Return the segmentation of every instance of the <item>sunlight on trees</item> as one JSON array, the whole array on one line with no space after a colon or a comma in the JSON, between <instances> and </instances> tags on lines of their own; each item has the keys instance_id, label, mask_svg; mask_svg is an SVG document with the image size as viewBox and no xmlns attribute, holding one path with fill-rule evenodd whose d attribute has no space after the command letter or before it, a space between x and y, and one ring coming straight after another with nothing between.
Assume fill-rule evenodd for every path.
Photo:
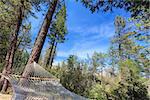
<instances>
[{"instance_id":1,"label":"sunlight on trees","mask_svg":"<svg viewBox=\"0 0 150 100\"><path fill-rule=\"evenodd\" d=\"M122 9L130 13L130 18L127 19L126 16L115 16L114 22L115 32L111 39L109 50L104 53L95 51L93 54L84 59L82 59L75 55L71 55L65 58L61 58L64 60L56 64L53 63L55 59L59 49L57 49L61 43L62 46L67 39L67 34L70 34L67 29L68 25L67 20L68 14L67 16L68 5L65 0L1 0L0 3L0 69L1 73L5 75L14 74L22 75L24 77L28 77L30 72L30 68L26 65L34 62L38 62L48 71L55 76L60 79L60 83L67 89L79 95L83 96L87 98L99 100L149 100L150 94L150 46L150 17L149 19L150 11L149 6L150 2L147 0L142 1L118 0L114 1L110 0L107 1L103 0L74 0L80 3L92 12L91 14L101 12L105 13L110 12L110 13L118 11L115 9ZM38 20L38 14L35 13L41 13L44 18L40 27L39 27L35 41L34 42L32 36L35 35L32 30L34 23L31 19L32 16ZM10 85L8 81L4 76L0 76L0 91L3 93L7 92L7 90ZM48 39L48 47L45 47L47 53L43 53L42 50L46 39ZM25 81L21 77L20 82ZM104 37L98 38L100 39Z\"/></svg>"}]
</instances>

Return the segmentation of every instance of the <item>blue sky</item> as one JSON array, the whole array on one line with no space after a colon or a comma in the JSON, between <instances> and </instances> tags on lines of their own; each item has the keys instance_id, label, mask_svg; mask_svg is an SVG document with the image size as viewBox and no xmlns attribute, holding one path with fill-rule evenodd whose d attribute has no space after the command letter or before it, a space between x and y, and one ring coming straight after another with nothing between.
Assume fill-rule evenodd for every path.
<instances>
[{"instance_id":1,"label":"blue sky","mask_svg":"<svg viewBox=\"0 0 150 100\"><path fill-rule=\"evenodd\" d=\"M57 55L55 59L55 63L57 63L61 61L66 59L69 55L73 54L78 56L81 59L83 59L87 57L87 53L90 57L92 55L94 51L99 52L107 52L109 47L110 47L110 41L115 32L114 24L114 20L117 15L119 15L125 17L129 17L129 13L128 13L123 10L115 10L115 12L109 13L110 12L106 13L102 12L91 14L91 12L80 3L78 3L73 0L67 0L66 4L67 6L67 22L68 36L67 34L65 43L61 44L58 45L57 51ZM41 12L36 13L38 19L30 18L30 19L32 23L32 31L31 29L32 34L32 38L33 44L42 23L44 17ZM48 38L45 43L42 51L42 55L44 55L46 50L48 47Z\"/></svg>"}]
</instances>

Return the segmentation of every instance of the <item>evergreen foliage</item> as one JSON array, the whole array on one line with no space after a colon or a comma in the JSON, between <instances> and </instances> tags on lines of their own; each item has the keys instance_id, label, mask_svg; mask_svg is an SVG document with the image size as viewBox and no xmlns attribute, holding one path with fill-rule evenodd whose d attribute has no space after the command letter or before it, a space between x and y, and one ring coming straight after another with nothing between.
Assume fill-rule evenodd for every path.
<instances>
[{"instance_id":1,"label":"evergreen foliage","mask_svg":"<svg viewBox=\"0 0 150 100\"><path fill-rule=\"evenodd\" d=\"M150 47L149 49L150 38L149 31L150 27L150 23L149 19L150 11L149 6L150 2L147 0L139 0L135 1L125 0L114 0L116 1L108 0L109 1L101 0L75 0L80 2L93 13L100 11L109 12L115 11L116 8L123 9L131 13L131 18L127 19L127 20L121 16L116 16L114 23L115 29L115 33L111 40L111 46L108 52L104 53L98 52L94 52L92 56L88 57L85 59L79 59L76 55L71 55L65 60L57 65L52 65L55 57L57 53L57 45L65 42L67 33L67 27L66 23L67 19L67 9L65 4L65 0L1 0L0 3L0 71L4 74L9 74L13 73L17 74L21 74L23 73L22 77L27 77L30 70L27 68L23 69L27 63L31 63L34 61L38 62L44 66L47 70L58 78L59 78L62 85L69 90L77 94L91 99L102 100L149 100L150 94L150 90L148 89L150 80ZM32 16L32 17L39 18L34 14L38 11L45 12L42 7L47 11L34 45L34 47L32 47L31 30L31 24L28 19ZM45 56L41 55L41 53L46 37L49 39L49 44ZM9 87L8 82L4 77L1 77L0 84L0 91L4 82L8 84L4 85ZM33 48L32 52L29 55L30 48ZM48 10L46 9L48 6Z\"/></svg>"}]
</instances>

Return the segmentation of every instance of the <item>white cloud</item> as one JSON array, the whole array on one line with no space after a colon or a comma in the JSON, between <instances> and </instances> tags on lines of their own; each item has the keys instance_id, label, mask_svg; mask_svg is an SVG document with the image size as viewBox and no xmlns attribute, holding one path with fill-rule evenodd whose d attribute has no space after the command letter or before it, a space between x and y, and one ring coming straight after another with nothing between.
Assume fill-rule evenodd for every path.
<instances>
[{"instance_id":1,"label":"white cloud","mask_svg":"<svg viewBox=\"0 0 150 100\"><path fill-rule=\"evenodd\" d=\"M103 43L107 41L104 40L109 40L109 38L111 38L114 34L114 28L112 23L108 23L110 24L103 24L95 26L89 27L88 27L84 25L76 27L71 27L68 29L71 34L75 34L75 37L77 37L73 39L75 39L72 44L72 48L68 50L59 50L58 48L57 57L61 57L66 58L70 55L77 55L80 59L84 59L87 58L87 55L92 56L95 51L98 52L107 52L107 51L109 47L110 46L106 44L108 43ZM56 61L57 63L61 61Z\"/></svg>"},{"instance_id":2,"label":"white cloud","mask_svg":"<svg viewBox=\"0 0 150 100\"><path fill-rule=\"evenodd\" d=\"M80 58L83 59L87 58L87 55L92 56L92 55L95 51L100 52L106 52L107 50L107 46L103 46L102 44L102 46L98 46L96 41L84 41L84 39L81 43L81 41L74 44L73 48L67 51L58 51L57 56L60 57L68 57L70 55L76 55Z\"/></svg>"},{"instance_id":3,"label":"white cloud","mask_svg":"<svg viewBox=\"0 0 150 100\"><path fill-rule=\"evenodd\" d=\"M84 25L80 26L70 27L68 29L69 32L78 33L78 35L82 36L83 37L90 36L88 35L95 37L94 39L97 39L103 37L107 37L108 38L113 36L114 34L114 27L113 23L108 23L110 24L106 23L108 24L105 23L100 24L102 25L90 26Z\"/></svg>"},{"instance_id":4,"label":"white cloud","mask_svg":"<svg viewBox=\"0 0 150 100\"><path fill-rule=\"evenodd\" d=\"M104 51L100 49L88 49L86 50L73 51L71 50L68 52L61 51L57 53L58 57L68 57L70 55L75 55L82 59L83 59L87 58L87 55L92 56L92 54L96 51Z\"/></svg>"}]
</instances>

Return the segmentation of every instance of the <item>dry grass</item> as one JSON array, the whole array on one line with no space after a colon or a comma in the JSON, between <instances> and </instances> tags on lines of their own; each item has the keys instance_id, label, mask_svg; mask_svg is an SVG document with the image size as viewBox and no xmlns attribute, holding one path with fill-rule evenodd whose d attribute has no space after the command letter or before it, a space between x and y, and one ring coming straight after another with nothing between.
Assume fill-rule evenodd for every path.
<instances>
[{"instance_id":1,"label":"dry grass","mask_svg":"<svg viewBox=\"0 0 150 100\"><path fill-rule=\"evenodd\" d=\"M11 95L7 94L1 94L0 92L0 100L11 100Z\"/></svg>"}]
</instances>

